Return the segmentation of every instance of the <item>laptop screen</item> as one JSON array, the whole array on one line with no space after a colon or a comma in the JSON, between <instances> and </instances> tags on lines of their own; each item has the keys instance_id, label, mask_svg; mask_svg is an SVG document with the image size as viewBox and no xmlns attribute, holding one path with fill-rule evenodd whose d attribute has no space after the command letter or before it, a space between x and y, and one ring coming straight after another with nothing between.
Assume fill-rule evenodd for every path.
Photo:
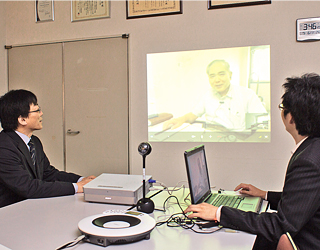
<instances>
[{"instance_id":1,"label":"laptop screen","mask_svg":"<svg viewBox=\"0 0 320 250\"><path fill-rule=\"evenodd\" d=\"M203 202L206 197L211 193L208 172L206 158L205 154L204 145L199 146L195 147L184 152L185 161L186 165L189 185L191 200L192 204L197 204Z\"/></svg>"}]
</instances>

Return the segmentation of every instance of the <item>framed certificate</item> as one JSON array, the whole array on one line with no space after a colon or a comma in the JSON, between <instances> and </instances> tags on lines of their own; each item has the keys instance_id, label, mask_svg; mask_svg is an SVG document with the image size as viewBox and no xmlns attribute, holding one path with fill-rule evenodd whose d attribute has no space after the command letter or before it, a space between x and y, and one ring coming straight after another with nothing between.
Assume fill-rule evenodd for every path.
<instances>
[{"instance_id":1,"label":"framed certificate","mask_svg":"<svg viewBox=\"0 0 320 250\"><path fill-rule=\"evenodd\" d=\"M297 41L301 42L306 41L313 41L320 40L320 17L315 17L317 18L313 18L297 19L296 31L297 33Z\"/></svg>"},{"instance_id":2,"label":"framed certificate","mask_svg":"<svg viewBox=\"0 0 320 250\"><path fill-rule=\"evenodd\" d=\"M75 21L88 20L100 18L106 18L110 17L110 4L109 0L91 1L93 0L71 0L71 11L72 16L71 21Z\"/></svg>"},{"instance_id":3,"label":"framed certificate","mask_svg":"<svg viewBox=\"0 0 320 250\"><path fill-rule=\"evenodd\" d=\"M182 14L182 1L180 0L126 0L127 15L127 19L134 18L149 17L154 16L165 15L178 14Z\"/></svg>"},{"instance_id":4,"label":"framed certificate","mask_svg":"<svg viewBox=\"0 0 320 250\"><path fill-rule=\"evenodd\" d=\"M271 2L271 0L244 0L230 1L218 0L216 1L212 0L208 0L208 9L226 8L233 7L246 6L253 5L266 4L270 4Z\"/></svg>"},{"instance_id":5,"label":"framed certificate","mask_svg":"<svg viewBox=\"0 0 320 250\"><path fill-rule=\"evenodd\" d=\"M53 0L35 0L35 6L36 18L36 22L51 21L55 20L54 19L54 4Z\"/></svg>"}]
</instances>

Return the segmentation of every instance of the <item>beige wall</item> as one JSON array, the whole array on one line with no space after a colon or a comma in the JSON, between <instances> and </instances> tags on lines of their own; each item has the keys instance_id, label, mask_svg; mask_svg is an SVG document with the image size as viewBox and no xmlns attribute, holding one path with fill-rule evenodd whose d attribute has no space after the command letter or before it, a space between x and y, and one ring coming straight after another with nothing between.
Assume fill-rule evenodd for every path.
<instances>
[{"instance_id":1,"label":"beige wall","mask_svg":"<svg viewBox=\"0 0 320 250\"><path fill-rule=\"evenodd\" d=\"M245 46L271 44L271 102L272 134L271 143L205 143L212 185L230 190L240 182L249 182L257 185L264 189L281 189L286 166L290 155L290 151L294 145L293 140L284 130L277 107L282 93L281 85L287 76L298 75L307 72L319 72L319 60L320 42L300 43L296 42L296 19L319 16L320 1L281 1L273 0L271 5L265 5L211 10L207 10L207 1L183 1L183 15L177 15L126 20L125 1L111 1L111 18L70 23L70 1L55 1L55 22L35 23L34 10L34 1L6 2L6 21L0 16L0 37L7 30L5 44L24 44L107 36L126 33L130 34L129 43L129 58L130 108L130 161L132 173L141 174L142 159L136 150L140 142L147 140L147 116L146 53L155 52ZM183 151L200 143L154 143L152 152L147 158L147 174L152 174L154 178L170 185L174 185L177 181L186 180L186 174L183 157ZM3 48L0 57L0 72L4 71L4 63ZM6 84L1 75L0 80L0 90L5 88ZM44 79L44 83L49 84L49 79ZM4 41L0 39L2 49ZM5 4L0 1L0 7Z\"/></svg>"},{"instance_id":2,"label":"beige wall","mask_svg":"<svg viewBox=\"0 0 320 250\"><path fill-rule=\"evenodd\" d=\"M7 90L7 80L6 61L6 49L5 51L4 46L6 43L6 2L2 1L0 1L0 95L4 94Z\"/></svg>"}]
</instances>

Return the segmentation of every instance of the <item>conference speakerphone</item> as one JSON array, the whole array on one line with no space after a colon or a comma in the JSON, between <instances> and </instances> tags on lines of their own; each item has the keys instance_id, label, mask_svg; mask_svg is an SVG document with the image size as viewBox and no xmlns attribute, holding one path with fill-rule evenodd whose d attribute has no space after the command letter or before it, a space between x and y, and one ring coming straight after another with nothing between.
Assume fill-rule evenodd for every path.
<instances>
[{"instance_id":1,"label":"conference speakerphone","mask_svg":"<svg viewBox=\"0 0 320 250\"><path fill-rule=\"evenodd\" d=\"M142 175L111 174L103 173L83 187L84 191L84 200L91 202L95 202L116 204L135 205L143 196L143 179ZM147 175L145 185L146 193L148 193L150 188L152 184L149 183L149 181L152 177Z\"/></svg>"},{"instance_id":2,"label":"conference speakerphone","mask_svg":"<svg viewBox=\"0 0 320 250\"><path fill-rule=\"evenodd\" d=\"M82 220L78 223L78 227L84 236L85 235L84 241L105 247L111 244L119 244L130 243L144 239L150 239L150 234L156 224L154 219L148 215L143 213L130 211L116 211L110 210L103 213L104 214L90 216Z\"/></svg>"}]
</instances>

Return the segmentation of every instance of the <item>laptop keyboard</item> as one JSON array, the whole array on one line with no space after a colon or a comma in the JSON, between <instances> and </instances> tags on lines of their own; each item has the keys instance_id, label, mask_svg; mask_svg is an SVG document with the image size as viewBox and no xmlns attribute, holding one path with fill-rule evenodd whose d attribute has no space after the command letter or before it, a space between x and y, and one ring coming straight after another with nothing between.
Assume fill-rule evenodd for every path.
<instances>
[{"instance_id":1,"label":"laptop keyboard","mask_svg":"<svg viewBox=\"0 0 320 250\"><path fill-rule=\"evenodd\" d=\"M218 207L222 205L234 208L238 208L239 205L244 198L245 197L237 196L220 195L212 202L207 202L213 205Z\"/></svg>"}]
</instances>

